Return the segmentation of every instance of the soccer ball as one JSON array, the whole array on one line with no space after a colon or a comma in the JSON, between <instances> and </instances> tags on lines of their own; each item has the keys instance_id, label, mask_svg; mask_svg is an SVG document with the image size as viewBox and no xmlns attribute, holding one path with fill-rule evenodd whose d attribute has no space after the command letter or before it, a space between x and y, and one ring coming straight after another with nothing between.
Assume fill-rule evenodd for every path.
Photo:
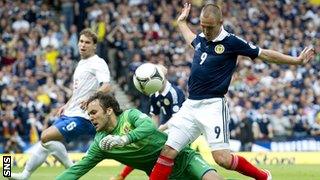
<instances>
[{"instance_id":1,"label":"soccer ball","mask_svg":"<svg viewBox=\"0 0 320 180\"><path fill-rule=\"evenodd\" d=\"M133 81L136 88L139 91L146 95L150 95L153 94L161 89L164 83L165 79L164 72L157 65L150 63L144 63L137 68L133 77Z\"/></svg>"}]
</instances>

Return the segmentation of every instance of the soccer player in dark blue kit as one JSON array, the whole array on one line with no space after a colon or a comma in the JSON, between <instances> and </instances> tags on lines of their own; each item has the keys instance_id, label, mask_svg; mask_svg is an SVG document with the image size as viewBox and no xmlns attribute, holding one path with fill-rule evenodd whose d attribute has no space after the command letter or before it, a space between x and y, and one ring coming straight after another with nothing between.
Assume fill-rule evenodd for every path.
<instances>
[{"instance_id":1,"label":"soccer player in dark blue kit","mask_svg":"<svg viewBox=\"0 0 320 180\"><path fill-rule=\"evenodd\" d=\"M181 108L172 118L168 123L169 128L168 139L150 176L150 180L166 180L171 172L174 160L180 150L188 144L192 142L202 133L203 133L210 147L214 159L217 164L227 169L236 171L250 177L261 180L271 179L271 175L269 171L263 170L256 167L242 157L231 153L229 146L229 132L228 128L229 118L229 111L225 96L228 90L232 75L236 68L237 60L238 55L246 56L252 59L259 58L270 63L298 65L304 64L311 60L314 55L314 48L305 48L298 57L289 56L273 50L262 49L224 30L222 14L219 6L209 3L202 8L200 16L200 22L202 33L198 34L194 34L188 26L186 21L192 5L186 3L181 14L177 19L178 27L187 43L193 47L195 51L188 83L189 91L189 96Z\"/></svg>"},{"instance_id":2,"label":"soccer player in dark blue kit","mask_svg":"<svg viewBox=\"0 0 320 180\"><path fill-rule=\"evenodd\" d=\"M166 123L172 116L175 113L177 113L185 100L185 96L182 90L178 87L172 84L167 80L165 80L164 84L161 90L151 95L150 100L150 114L154 117L152 117L160 127ZM167 70L164 66L160 65L157 66L164 72L165 76L167 72Z\"/></svg>"},{"instance_id":3,"label":"soccer player in dark blue kit","mask_svg":"<svg viewBox=\"0 0 320 180\"><path fill-rule=\"evenodd\" d=\"M171 118L174 113L177 113L185 100L185 96L183 90L178 87L172 84L166 79L161 89L155 93L150 96L150 114L152 115L152 119L154 120L161 131L166 130L167 128L166 124L169 119ZM113 178L110 179L114 180L123 180L127 177L126 176L132 172L133 168L129 166L125 166L125 167L121 172L120 174ZM167 69L162 65L157 65L158 67L163 73L165 76L167 73Z\"/></svg>"}]
</instances>

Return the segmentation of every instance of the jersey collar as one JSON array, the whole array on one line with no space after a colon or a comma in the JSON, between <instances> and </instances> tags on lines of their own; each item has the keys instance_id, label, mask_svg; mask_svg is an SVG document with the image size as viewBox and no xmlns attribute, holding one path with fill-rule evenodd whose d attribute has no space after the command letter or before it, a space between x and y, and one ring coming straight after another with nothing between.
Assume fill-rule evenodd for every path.
<instances>
[{"instance_id":1,"label":"jersey collar","mask_svg":"<svg viewBox=\"0 0 320 180\"><path fill-rule=\"evenodd\" d=\"M96 53L95 55L92 56L85 59L81 59L80 61L82 62L93 59L97 57ZM81 61L81 60L82 60L83 61Z\"/></svg>"},{"instance_id":2,"label":"jersey collar","mask_svg":"<svg viewBox=\"0 0 320 180\"><path fill-rule=\"evenodd\" d=\"M166 83L166 87L165 88L162 92L161 95L164 96L166 96L170 90L171 86L171 84L168 80ZM160 94L161 93L157 92L155 93L155 97L158 97Z\"/></svg>"},{"instance_id":3,"label":"jersey collar","mask_svg":"<svg viewBox=\"0 0 320 180\"><path fill-rule=\"evenodd\" d=\"M216 42L221 41L226 37L227 37L229 33L222 27L224 26L221 26L221 31L219 35L214 39L213 38L212 42ZM205 37L203 33L200 33L199 36L201 37Z\"/></svg>"}]
</instances>

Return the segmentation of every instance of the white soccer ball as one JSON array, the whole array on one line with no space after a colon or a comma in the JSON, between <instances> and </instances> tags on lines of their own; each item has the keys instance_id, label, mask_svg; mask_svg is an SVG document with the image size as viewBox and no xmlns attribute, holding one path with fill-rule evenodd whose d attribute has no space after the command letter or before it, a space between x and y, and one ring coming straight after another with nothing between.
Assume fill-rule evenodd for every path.
<instances>
[{"instance_id":1,"label":"white soccer ball","mask_svg":"<svg viewBox=\"0 0 320 180\"><path fill-rule=\"evenodd\" d=\"M163 71L157 65L150 63L144 63L137 68L133 77L133 81L136 88L139 91L146 95L150 95L153 94L161 89L164 83L165 79L165 77Z\"/></svg>"}]
</instances>

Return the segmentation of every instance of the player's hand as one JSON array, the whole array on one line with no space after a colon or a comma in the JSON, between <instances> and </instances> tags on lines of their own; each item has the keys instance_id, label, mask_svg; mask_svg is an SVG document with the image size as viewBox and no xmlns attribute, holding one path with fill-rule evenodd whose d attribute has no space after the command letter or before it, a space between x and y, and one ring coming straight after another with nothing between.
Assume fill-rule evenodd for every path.
<instances>
[{"instance_id":1,"label":"player's hand","mask_svg":"<svg viewBox=\"0 0 320 180\"><path fill-rule=\"evenodd\" d=\"M179 22L186 21L187 18L189 14L191 8L191 4L189 3L185 3L181 13L177 20Z\"/></svg>"},{"instance_id":2,"label":"player's hand","mask_svg":"<svg viewBox=\"0 0 320 180\"><path fill-rule=\"evenodd\" d=\"M167 123L164 124L159 126L158 129L159 131L163 132L168 129L168 127Z\"/></svg>"},{"instance_id":3,"label":"player's hand","mask_svg":"<svg viewBox=\"0 0 320 180\"><path fill-rule=\"evenodd\" d=\"M56 114L58 117L62 115L66 107L66 105L65 105L61 107L57 110Z\"/></svg>"},{"instance_id":4,"label":"player's hand","mask_svg":"<svg viewBox=\"0 0 320 180\"><path fill-rule=\"evenodd\" d=\"M301 53L298 58L299 63L303 65L307 63L314 57L315 53L315 52L314 48L306 47Z\"/></svg>"},{"instance_id":5,"label":"player's hand","mask_svg":"<svg viewBox=\"0 0 320 180\"><path fill-rule=\"evenodd\" d=\"M122 147L128 144L129 144L129 139L128 137L124 135L125 136L113 135L108 135L102 139L99 144L99 147L103 150L109 150L113 147Z\"/></svg>"},{"instance_id":6,"label":"player's hand","mask_svg":"<svg viewBox=\"0 0 320 180\"><path fill-rule=\"evenodd\" d=\"M80 108L84 111L86 111L88 105L88 101L82 101L80 104Z\"/></svg>"}]
</instances>

